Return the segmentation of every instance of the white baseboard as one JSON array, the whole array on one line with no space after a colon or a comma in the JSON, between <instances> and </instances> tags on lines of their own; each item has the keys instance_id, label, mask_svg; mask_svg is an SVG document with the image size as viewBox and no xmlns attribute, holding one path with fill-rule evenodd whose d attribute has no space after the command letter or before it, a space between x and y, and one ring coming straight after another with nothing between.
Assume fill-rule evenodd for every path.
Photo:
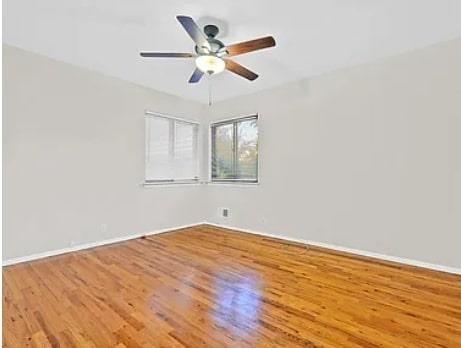
<instances>
[{"instance_id":1,"label":"white baseboard","mask_svg":"<svg viewBox=\"0 0 461 348\"><path fill-rule=\"evenodd\" d=\"M208 225L218 227L274 238L281 239L298 243L320 247L378 259L439 271L454 274L461 275L461 269L447 266L440 265L404 258L392 256L340 246L309 240L299 239L286 236L273 234L242 228L209 222L206 221L197 223L156 230L149 232L119 237L77 245L60 249L54 250L6 260L2 262L2 266L7 266L25 262L68 253L97 247L130 240L146 236L164 233L180 229L202 225Z\"/></svg>"},{"instance_id":2,"label":"white baseboard","mask_svg":"<svg viewBox=\"0 0 461 348\"><path fill-rule=\"evenodd\" d=\"M206 225L225 228L232 230L274 238L281 239L298 243L315 246L358 255L388 261L424 268L454 274L461 275L461 269L447 266L440 265L404 258L394 256L390 256L382 254L366 251L319 242L294 238L282 235L278 235L247 229L234 227L226 225L209 222L205 222Z\"/></svg>"},{"instance_id":3,"label":"white baseboard","mask_svg":"<svg viewBox=\"0 0 461 348\"><path fill-rule=\"evenodd\" d=\"M38 253L16 258L8 259L2 262L2 267L16 264L24 262L36 260L52 256L54 256L82 250L89 249L110 244L126 241L139 238L144 236L148 236L172 231L185 228L192 227L205 224L204 222L199 222L201 223L197 223L156 230L138 234L119 237L98 241L76 245L55 250Z\"/></svg>"}]
</instances>

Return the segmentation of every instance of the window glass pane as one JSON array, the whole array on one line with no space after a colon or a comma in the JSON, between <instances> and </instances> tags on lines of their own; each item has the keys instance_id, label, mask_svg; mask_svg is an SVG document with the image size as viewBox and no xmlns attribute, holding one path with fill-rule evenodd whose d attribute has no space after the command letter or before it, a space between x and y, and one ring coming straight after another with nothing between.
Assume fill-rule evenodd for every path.
<instances>
[{"instance_id":1,"label":"window glass pane","mask_svg":"<svg viewBox=\"0 0 461 348\"><path fill-rule=\"evenodd\" d=\"M237 119L222 123L212 125L212 180L219 181L217 180L233 182L239 181L254 182L258 182L258 130L257 117L251 118Z\"/></svg>"},{"instance_id":2,"label":"window glass pane","mask_svg":"<svg viewBox=\"0 0 461 348\"><path fill-rule=\"evenodd\" d=\"M233 151L234 147L233 142L233 123L227 124L212 127L213 132L212 136L213 142L212 177L219 179L232 179L234 176L234 155Z\"/></svg>"},{"instance_id":3,"label":"window glass pane","mask_svg":"<svg viewBox=\"0 0 461 348\"><path fill-rule=\"evenodd\" d=\"M242 121L237 123L237 176L239 179L250 180L257 180L258 160L258 135L257 120L254 119Z\"/></svg>"}]
</instances>

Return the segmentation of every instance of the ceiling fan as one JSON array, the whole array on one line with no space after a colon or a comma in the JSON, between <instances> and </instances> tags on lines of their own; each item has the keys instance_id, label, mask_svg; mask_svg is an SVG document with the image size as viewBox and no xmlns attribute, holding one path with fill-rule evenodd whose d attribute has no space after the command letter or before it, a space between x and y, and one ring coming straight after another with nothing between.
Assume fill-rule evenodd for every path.
<instances>
[{"instance_id":1,"label":"ceiling fan","mask_svg":"<svg viewBox=\"0 0 461 348\"><path fill-rule=\"evenodd\" d=\"M198 83L205 73L210 74L218 74L226 69L251 81L256 79L259 76L255 73L229 58L246 53L266 48L275 46L275 41L272 36L268 36L248 41L228 45L224 45L221 41L215 38L219 32L219 28L214 25L205 25L203 33L194 20L190 17L181 15L176 17L179 22L183 27L195 43L195 53L178 53L156 52L140 52L141 57L168 58L195 58L196 68L189 80L189 83Z\"/></svg>"}]
</instances>

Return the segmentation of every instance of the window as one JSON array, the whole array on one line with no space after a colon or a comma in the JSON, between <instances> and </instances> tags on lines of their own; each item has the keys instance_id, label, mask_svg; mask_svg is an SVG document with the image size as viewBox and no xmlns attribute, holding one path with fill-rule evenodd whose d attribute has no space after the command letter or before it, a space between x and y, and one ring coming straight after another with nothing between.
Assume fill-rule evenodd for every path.
<instances>
[{"instance_id":1,"label":"window","mask_svg":"<svg viewBox=\"0 0 461 348\"><path fill-rule=\"evenodd\" d=\"M237 182L254 183L258 182L258 120L257 116L248 117L216 123L211 125L211 151L212 155L211 164L211 180L214 182Z\"/></svg>"},{"instance_id":2,"label":"window","mask_svg":"<svg viewBox=\"0 0 461 348\"><path fill-rule=\"evenodd\" d=\"M146 145L145 154L146 158L145 175L145 181L147 184L166 183L179 183L198 182L198 124L192 122L150 113L146 113Z\"/></svg>"}]
</instances>

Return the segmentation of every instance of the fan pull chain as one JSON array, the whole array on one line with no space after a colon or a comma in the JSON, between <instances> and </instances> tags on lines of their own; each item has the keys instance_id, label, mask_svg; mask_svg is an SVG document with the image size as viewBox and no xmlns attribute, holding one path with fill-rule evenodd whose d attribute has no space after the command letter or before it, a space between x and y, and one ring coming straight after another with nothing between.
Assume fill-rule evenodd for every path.
<instances>
[{"instance_id":1,"label":"fan pull chain","mask_svg":"<svg viewBox=\"0 0 461 348\"><path fill-rule=\"evenodd\" d=\"M208 95L209 99L208 104L210 107L212 104L212 78L211 73L208 77L209 82L208 85L208 93L209 91Z\"/></svg>"}]
</instances>

